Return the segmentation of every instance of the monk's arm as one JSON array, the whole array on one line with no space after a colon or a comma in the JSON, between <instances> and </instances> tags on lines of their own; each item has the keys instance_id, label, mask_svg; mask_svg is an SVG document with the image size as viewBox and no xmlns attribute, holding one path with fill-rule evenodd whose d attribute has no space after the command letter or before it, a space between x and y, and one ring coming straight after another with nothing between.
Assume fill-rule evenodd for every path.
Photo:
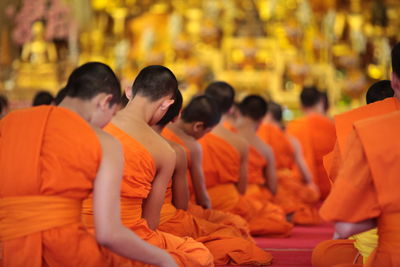
<instances>
[{"instance_id":1,"label":"monk's arm","mask_svg":"<svg viewBox=\"0 0 400 267\"><path fill-rule=\"evenodd\" d=\"M276 168L275 157L272 150L269 146L265 145L264 146L264 155L268 163L264 171L265 173L264 175L266 179L266 184L271 193L275 195L277 190L277 186L278 180L277 182Z\"/></svg>"},{"instance_id":2,"label":"monk's arm","mask_svg":"<svg viewBox=\"0 0 400 267\"><path fill-rule=\"evenodd\" d=\"M311 172L308 167L303 156L301 145L295 137L289 135L289 139L291 143L294 150L295 161L299 169L302 176L303 180L306 184L312 183L312 176Z\"/></svg>"},{"instance_id":3,"label":"monk's arm","mask_svg":"<svg viewBox=\"0 0 400 267\"><path fill-rule=\"evenodd\" d=\"M110 136L103 134L98 134L103 150L101 162L94 184L94 220L96 232L96 239L98 243L108 248L112 251L127 258L155 265L173 267L177 266L173 259L167 252L144 241L137 236L134 232L123 226L120 216L120 190L123 166L124 162L122 149L120 144Z\"/></svg>"},{"instance_id":4,"label":"monk's arm","mask_svg":"<svg viewBox=\"0 0 400 267\"><path fill-rule=\"evenodd\" d=\"M377 224L376 219L368 219L363 221L355 223L341 222L336 222L335 225L335 232L336 230L335 236L342 239L347 238L355 234L357 234L371 229L377 227Z\"/></svg>"},{"instance_id":5,"label":"monk's arm","mask_svg":"<svg viewBox=\"0 0 400 267\"><path fill-rule=\"evenodd\" d=\"M196 200L196 203L206 209L211 209L211 203L206 187L204 173L202 168L203 164L202 159L202 151L201 147L199 143L195 142L194 144L189 147L192 163L190 168L190 172L192 181L193 188Z\"/></svg>"},{"instance_id":6,"label":"monk's arm","mask_svg":"<svg viewBox=\"0 0 400 267\"><path fill-rule=\"evenodd\" d=\"M184 149L180 146L177 143L174 148L176 155L176 164L172 180L172 204L178 209L188 210L189 194L189 190L188 186L186 172L187 174L187 164L186 153Z\"/></svg>"},{"instance_id":7,"label":"monk's arm","mask_svg":"<svg viewBox=\"0 0 400 267\"><path fill-rule=\"evenodd\" d=\"M160 212L165 199L165 194L169 181L172 177L176 162L176 155L173 149L166 143L166 147L160 148L160 155L159 160L157 168L157 172L153 180L152 185L150 192L148 196L144 201L142 207L142 217L147 221L150 228L154 230L158 227L160 218Z\"/></svg>"},{"instance_id":8,"label":"monk's arm","mask_svg":"<svg viewBox=\"0 0 400 267\"><path fill-rule=\"evenodd\" d=\"M248 166L248 145L244 145L242 151L241 150L240 167L239 181L236 184L237 189L240 194L245 194L247 187Z\"/></svg>"}]
</instances>

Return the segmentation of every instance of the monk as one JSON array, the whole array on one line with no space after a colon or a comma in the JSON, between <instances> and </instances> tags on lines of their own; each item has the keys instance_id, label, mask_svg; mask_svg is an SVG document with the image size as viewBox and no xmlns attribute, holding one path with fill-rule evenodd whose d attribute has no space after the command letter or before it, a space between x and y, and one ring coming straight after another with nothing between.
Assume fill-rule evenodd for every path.
<instances>
[{"instance_id":1,"label":"monk","mask_svg":"<svg viewBox=\"0 0 400 267\"><path fill-rule=\"evenodd\" d=\"M400 230L398 226L400 208L400 201L399 194L392 188L397 188L400 160L400 143L398 139L400 132L400 111L354 122L354 130L348 138L348 147L338 177L333 186L333 190L321 208L321 216L326 220L335 222L335 230L339 238L346 238L354 234L366 231L377 226L379 236L377 248L368 259L364 266L399 266L400 262L400 238ZM318 267L327 265L314 265Z\"/></svg>"},{"instance_id":2,"label":"monk","mask_svg":"<svg viewBox=\"0 0 400 267\"><path fill-rule=\"evenodd\" d=\"M343 159L348 150L349 140L349 135L353 129L352 125L359 120L391 113L399 110L400 88L400 43L394 46L391 53L392 61L392 79L390 89L386 81L374 83L368 90L366 97L367 105L339 115L335 117L337 135L338 139L336 143L333 151L324 158L324 165L328 172L329 178L334 182L338 176L339 170L343 163ZM365 262L368 258L373 250L377 246L378 238L376 229L371 230L360 234L354 235L347 240L328 240L323 242L316 247L313 252L313 262L315 266L327 266L326 263L337 262L338 256L342 256L340 263L352 263L356 257L360 258Z\"/></svg>"},{"instance_id":3,"label":"monk","mask_svg":"<svg viewBox=\"0 0 400 267\"><path fill-rule=\"evenodd\" d=\"M293 137L286 134L283 129L282 116L282 109L280 105L269 101L267 114L264 118L257 132L258 137L264 142L271 146L276 162L276 171L278 179L278 190L273 201L283 208L287 214L292 215L292 222L296 224L310 225L320 223L320 218L315 206L319 199L319 192L317 187L312 180L311 174L304 160L299 142Z\"/></svg>"},{"instance_id":4,"label":"monk","mask_svg":"<svg viewBox=\"0 0 400 267\"><path fill-rule=\"evenodd\" d=\"M213 223L192 215L187 209L189 200L189 192L186 174L187 168L186 152L182 146L169 140L170 145L174 148L177 156L176 164L171 185L167 189L166 198L163 206L161 210L161 216L159 230L179 236L189 236L204 244L214 256L214 264L220 264L247 265L251 264L258 265L267 265L271 263L272 256L256 246L253 242L243 239L236 228L222 224ZM168 111L157 125L151 127L160 134L165 126L173 120L177 119L182 103L182 97L178 91L174 104L170 106ZM197 103L206 102L213 104L209 98L205 96L197 96L188 104L196 107Z\"/></svg>"},{"instance_id":5,"label":"monk","mask_svg":"<svg viewBox=\"0 0 400 267\"><path fill-rule=\"evenodd\" d=\"M271 205L262 205L245 195L247 187L247 179L248 151L249 147L247 141L239 135L228 130L223 126L227 114L232 106L235 94L234 89L228 84L224 82L213 82L205 89L205 94L209 96L215 100L223 115L220 123L209 133L204 136L200 141L203 151L203 167L206 180L206 184L211 200L213 208L234 213L243 217L249 222L251 235L289 235L292 228L291 224L287 222L285 218L277 215L274 209L270 209Z\"/></svg>"},{"instance_id":6,"label":"monk","mask_svg":"<svg viewBox=\"0 0 400 267\"><path fill-rule=\"evenodd\" d=\"M267 102L261 97L257 95L250 95L245 97L239 105L239 114L234 126L236 132L248 141L250 145L248 171L248 185L246 195L247 196L270 207L270 214L274 213L279 217L284 218L285 214L284 210L278 205L272 204L272 202L277 196L281 194L282 189L277 180L275 157L270 146L264 143L256 134L261 122L267 111Z\"/></svg>"},{"instance_id":7,"label":"monk","mask_svg":"<svg viewBox=\"0 0 400 267\"><path fill-rule=\"evenodd\" d=\"M109 67L101 63L92 62L81 66L73 71L67 82L68 94L58 107L44 106L15 111L0 121L0 238L1 244L0 265L5 267L26 266L131 266L132 262L128 259L141 261L160 266L177 266L170 255L164 251L143 241L131 231L122 225L119 210L119 198L123 161L121 146L115 139L100 129L109 122L116 110L120 96L120 83ZM93 191L96 234L94 236L87 231L80 219L81 202Z\"/></svg>"},{"instance_id":8,"label":"monk","mask_svg":"<svg viewBox=\"0 0 400 267\"><path fill-rule=\"evenodd\" d=\"M175 122L168 125L163 131L163 136L172 141L179 144L185 148L188 167L187 173L190 195L190 201L187 209L196 216L214 223L229 225L239 229L242 237L248 240L253 240L249 232L248 223L240 216L227 212L211 209L211 202L206 187L203 170L202 155L202 150L201 146L197 141L214 128L219 122L221 117L218 108L212 99L206 96L202 96L195 101L191 101L184 109L179 119Z\"/></svg>"},{"instance_id":9,"label":"monk","mask_svg":"<svg viewBox=\"0 0 400 267\"><path fill-rule=\"evenodd\" d=\"M171 253L180 266L213 266L213 258L210 252L204 245L189 238L182 238L157 230L160 220L160 213L165 197L165 193L176 164L176 154L169 144L150 127L155 124L162 118L174 101L177 89L177 81L174 75L169 69L162 66L148 66L140 71L133 84L131 89L126 89L125 93L129 101L125 107L117 113L110 123L105 127L105 131L111 134L121 142L123 148L125 160L121 193L121 206L122 222L144 240ZM85 205L84 216L86 223L91 227L91 205L90 200Z\"/></svg>"},{"instance_id":10,"label":"monk","mask_svg":"<svg viewBox=\"0 0 400 267\"><path fill-rule=\"evenodd\" d=\"M313 176L313 180L318 187L320 192L320 196L321 200L325 199L329 193L330 189L330 182L323 165L323 157L333 149L336 139L334 124L328 117L324 116L324 106L321 94L315 87L305 87L300 94L301 105L305 116L299 119L293 121L288 124L287 130L289 134L294 136L301 144L306 162Z\"/></svg>"},{"instance_id":11,"label":"monk","mask_svg":"<svg viewBox=\"0 0 400 267\"><path fill-rule=\"evenodd\" d=\"M372 229L372 230L359 234L351 236L349 239L328 240L321 243L314 249L313 256L313 261L315 266L327 266L339 260L343 263L352 263L357 258L366 262L369 256L376 247L378 240L377 229ZM379 112L390 110L390 105L385 109L384 103L389 103L390 99L397 101L393 98L394 92L390 84L385 81L380 81L373 84L367 91L366 98L367 106L345 113L339 116L339 120L342 118L346 118L346 114L350 114L351 118L355 119L357 114L359 116L364 116L371 113L358 112L358 110L369 110L370 105L377 105L378 109L375 110ZM331 165L330 170L330 178L334 181L338 174L338 169L336 169L342 165L342 155L339 150L339 146L336 144L335 148L331 155L336 163L336 166ZM343 151L347 151L347 146L343 146ZM325 165L328 166L329 162L325 160ZM339 128L337 127L338 133L342 133Z\"/></svg>"}]
</instances>

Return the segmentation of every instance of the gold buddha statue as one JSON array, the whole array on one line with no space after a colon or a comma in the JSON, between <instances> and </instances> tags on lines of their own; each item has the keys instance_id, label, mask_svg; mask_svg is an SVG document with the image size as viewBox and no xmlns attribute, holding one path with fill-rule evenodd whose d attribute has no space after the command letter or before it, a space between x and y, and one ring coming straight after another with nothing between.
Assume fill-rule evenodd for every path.
<instances>
[{"instance_id":1,"label":"gold buddha statue","mask_svg":"<svg viewBox=\"0 0 400 267\"><path fill-rule=\"evenodd\" d=\"M16 87L19 89L43 89L55 92L59 90L58 85L59 85L56 60L57 62L57 52L54 43L46 41L44 37L44 24L40 20L32 24L32 40L23 45L20 60L15 62L16 76Z\"/></svg>"}]
</instances>

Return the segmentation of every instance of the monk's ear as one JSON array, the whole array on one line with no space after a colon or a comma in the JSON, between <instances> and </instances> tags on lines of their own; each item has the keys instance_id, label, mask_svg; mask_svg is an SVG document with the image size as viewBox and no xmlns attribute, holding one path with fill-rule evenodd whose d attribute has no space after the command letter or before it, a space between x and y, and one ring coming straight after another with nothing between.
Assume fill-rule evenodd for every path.
<instances>
[{"instance_id":1,"label":"monk's ear","mask_svg":"<svg viewBox=\"0 0 400 267\"><path fill-rule=\"evenodd\" d=\"M101 109L104 110L109 109L111 105L110 104L113 98L113 95L109 94L99 94L98 104Z\"/></svg>"},{"instance_id":2,"label":"monk's ear","mask_svg":"<svg viewBox=\"0 0 400 267\"><path fill-rule=\"evenodd\" d=\"M204 123L202 122L194 122L193 125L193 131L196 132L202 131L204 128Z\"/></svg>"},{"instance_id":3,"label":"monk's ear","mask_svg":"<svg viewBox=\"0 0 400 267\"><path fill-rule=\"evenodd\" d=\"M126 86L124 92L125 92L125 96L130 100L128 101L132 100L133 96L132 89L128 86Z\"/></svg>"},{"instance_id":4,"label":"monk's ear","mask_svg":"<svg viewBox=\"0 0 400 267\"><path fill-rule=\"evenodd\" d=\"M175 100L171 99L166 99L168 100L164 100L162 101L160 106L161 110L166 111L167 111L169 107L173 104Z\"/></svg>"}]
</instances>

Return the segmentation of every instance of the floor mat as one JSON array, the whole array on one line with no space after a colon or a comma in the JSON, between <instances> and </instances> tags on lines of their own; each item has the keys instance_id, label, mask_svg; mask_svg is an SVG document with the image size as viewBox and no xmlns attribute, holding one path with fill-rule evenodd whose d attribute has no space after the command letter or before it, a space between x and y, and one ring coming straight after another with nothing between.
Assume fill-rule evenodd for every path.
<instances>
[{"instance_id":1,"label":"floor mat","mask_svg":"<svg viewBox=\"0 0 400 267\"><path fill-rule=\"evenodd\" d=\"M275 238L255 237L255 240L258 246L270 252L274 258L272 266L283 267L311 267L311 256L313 248L319 243L325 240L332 238L333 232L333 226L330 224L324 224L319 226L295 226L291 236L286 238ZM220 265L220 267L226 267L221 265Z\"/></svg>"}]
</instances>

